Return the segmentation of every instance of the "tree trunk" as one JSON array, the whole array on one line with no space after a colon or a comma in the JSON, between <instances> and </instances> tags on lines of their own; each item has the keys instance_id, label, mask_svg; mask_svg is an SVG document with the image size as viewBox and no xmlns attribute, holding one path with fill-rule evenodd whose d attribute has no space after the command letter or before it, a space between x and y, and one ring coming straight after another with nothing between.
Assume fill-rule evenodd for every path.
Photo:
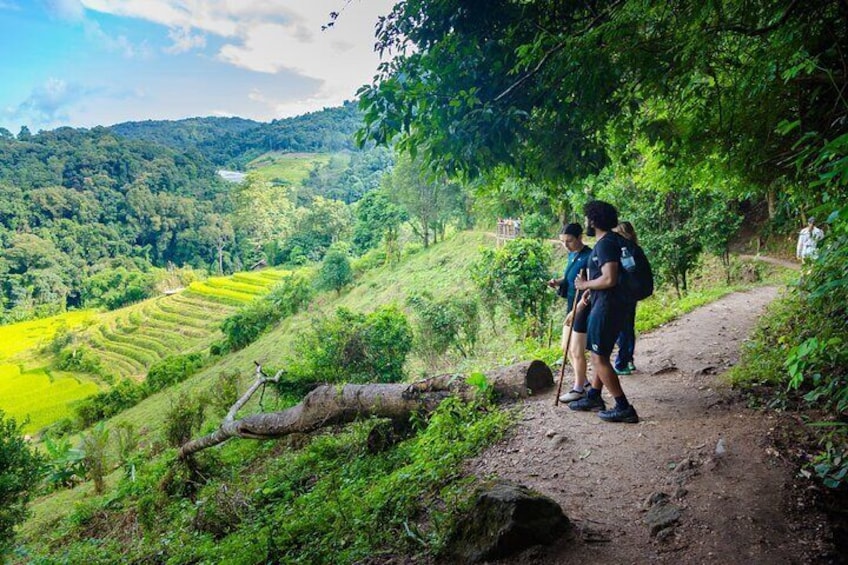
<instances>
[{"instance_id":1,"label":"tree trunk","mask_svg":"<svg viewBox=\"0 0 848 565\"><path fill-rule=\"evenodd\" d=\"M262 440L280 438L293 433L308 433L330 425L351 422L359 418L375 416L396 419L408 418L413 412L432 412L442 400L451 396L458 396L465 399L472 399L479 389L467 383L463 375L443 375L410 384L405 383L348 385L323 385L310 392L298 405L279 412L254 414L239 420L234 419L236 413L262 384L274 380L259 378L231 409L219 428L211 434L184 444L178 453L181 459L235 437ZM492 371L486 375L488 384L494 389L497 398L501 401L523 398L553 386L553 376L550 369L544 362L538 360L518 364Z\"/></svg>"},{"instance_id":2,"label":"tree trunk","mask_svg":"<svg viewBox=\"0 0 848 565\"><path fill-rule=\"evenodd\" d=\"M767 198L768 216L770 220L774 220L776 213L776 192L774 188L769 188L767 194Z\"/></svg>"}]
</instances>

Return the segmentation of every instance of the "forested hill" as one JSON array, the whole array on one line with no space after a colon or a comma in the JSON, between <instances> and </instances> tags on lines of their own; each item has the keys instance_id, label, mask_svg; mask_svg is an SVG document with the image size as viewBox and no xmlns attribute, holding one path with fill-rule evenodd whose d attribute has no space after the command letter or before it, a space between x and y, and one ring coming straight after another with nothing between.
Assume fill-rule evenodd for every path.
<instances>
[{"instance_id":1,"label":"forested hill","mask_svg":"<svg viewBox=\"0 0 848 565\"><path fill-rule=\"evenodd\" d=\"M229 186L214 174L215 166L197 150L178 151L147 141L122 139L105 128L84 129L62 128L33 135L24 129L17 137L0 136L0 242L4 253L0 256L1 296L5 320L47 313L38 310L39 306L60 309L86 302L86 294L99 292L90 277L96 273L137 272L156 266L212 261L222 215L231 211L228 195ZM104 289L116 285L114 281L103 281Z\"/></svg>"},{"instance_id":2,"label":"forested hill","mask_svg":"<svg viewBox=\"0 0 848 565\"><path fill-rule=\"evenodd\" d=\"M328 108L299 116L262 123L234 118L197 118L175 121L160 121L128 122L114 125L110 128L117 134L127 138L148 140L180 150L196 149L218 166L240 168L253 159L268 151L291 152L332 152L355 149L353 134L362 124L362 116L355 102L349 102L340 107Z\"/></svg>"},{"instance_id":3,"label":"forested hill","mask_svg":"<svg viewBox=\"0 0 848 565\"><path fill-rule=\"evenodd\" d=\"M263 124L257 121L236 117L195 117L178 120L152 120L125 122L110 126L109 129L118 136L128 139L136 139L150 141L178 150L192 149L204 144L214 144L222 137L226 135L238 135L246 131L256 128Z\"/></svg>"}]
</instances>

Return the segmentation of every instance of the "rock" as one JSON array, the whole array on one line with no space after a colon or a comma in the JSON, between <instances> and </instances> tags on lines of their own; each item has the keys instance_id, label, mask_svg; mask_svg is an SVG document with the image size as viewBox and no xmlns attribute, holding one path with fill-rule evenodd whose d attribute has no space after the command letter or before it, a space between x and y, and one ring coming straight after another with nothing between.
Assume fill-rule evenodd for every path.
<instances>
[{"instance_id":1,"label":"rock","mask_svg":"<svg viewBox=\"0 0 848 565\"><path fill-rule=\"evenodd\" d=\"M559 505L551 499L520 485L501 480L482 485L478 490L473 508L459 518L448 536L443 556L451 562L460 562L464 563L498 559L518 552L536 544L550 544L569 529L570 523Z\"/></svg>"},{"instance_id":2,"label":"rock","mask_svg":"<svg viewBox=\"0 0 848 565\"><path fill-rule=\"evenodd\" d=\"M667 540L674 535L674 527L667 527L657 532L656 537L657 541L663 542Z\"/></svg>"},{"instance_id":3,"label":"rock","mask_svg":"<svg viewBox=\"0 0 848 565\"><path fill-rule=\"evenodd\" d=\"M725 443L723 438L720 438L717 443L715 449L715 453L716 457L723 457L726 453L726 448Z\"/></svg>"},{"instance_id":4,"label":"rock","mask_svg":"<svg viewBox=\"0 0 848 565\"><path fill-rule=\"evenodd\" d=\"M669 497L666 493L661 491L658 491L651 494L646 500L644 504L644 508L650 508L656 504L660 504L664 503L668 501Z\"/></svg>"},{"instance_id":5,"label":"rock","mask_svg":"<svg viewBox=\"0 0 848 565\"><path fill-rule=\"evenodd\" d=\"M682 486L677 488L673 496L674 499L679 500L683 498L688 494L688 490Z\"/></svg>"},{"instance_id":6,"label":"rock","mask_svg":"<svg viewBox=\"0 0 848 565\"><path fill-rule=\"evenodd\" d=\"M716 366L709 365L698 369L695 373L695 375L702 376L715 374L716 370Z\"/></svg>"},{"instance_id":7,"label":"rock","mask_svg":"<svg viewBox=\"0 0 848 565\"><path fill-rule=\"evenodd\" d=\"M645 517L645 521L649 528L652 536L657 535L660 531L673 525L680 519L681 515L679 508L671 503L665 502L661 502L653 505L647 513Z\"/></svg>"},{"instance_id":8,"label":"rock","mask_svg":"<svg viewBox=\"0 0 848 565\"><path fill-rule=\"evenodd\" d=\"M675 365L671 364L654 371L651 374L655 376L672 373L678 370Z\"/></svg>"},{"instance_id":9,"label":"rock","mask_svg":"<svg viewBox=\"0 0 848 565\"><path fill-rule=\"evenodd\" d=\"M552 429L548 429L546 433L546 437L551 438L553 438L558 433L556 431Z\"/></svg>"},{"instance_id":10,"label":"rock","mask_svg":"<svg viewBox=\"0 0 848 565\"><path fill-rule=\"evenodd\" d=\"M565 443L566 443L567 439L565 436L557 435L553 436L550 441L552 447L558 447Z\"/></svg>"}]
</instances>

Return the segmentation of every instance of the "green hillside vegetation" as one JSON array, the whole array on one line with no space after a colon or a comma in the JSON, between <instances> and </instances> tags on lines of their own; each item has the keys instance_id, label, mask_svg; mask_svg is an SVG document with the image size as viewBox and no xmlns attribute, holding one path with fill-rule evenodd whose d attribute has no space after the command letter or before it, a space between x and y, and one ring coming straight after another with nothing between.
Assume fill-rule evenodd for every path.
<instances>
[{"instance_id":1,"label":"green hillside vegetation","mask_svg":"<svg viewBox=\"0 0 848 565\"><path fill-rule=\"evenodd\" d=\"M21 422L28 420L23 429L31 433L63 419L74 419L74 407L83 399L97 393L109 383L116 384L125 379L142 382L152 366L173 356L191 353L206 353L211 345L223 338L220 328L223 321L240 307L267 293L290 272L268 269L263 271L239 273L229 277L212 277L203 282L195 281L184 291L168 296L162 296L109 312L72 312L46 319L0 326L3 348L0 352L0 410ZM68 371L57 370L69 354L78 360L66 363ZM84 356L88 365L81 364Z\"/></svg>"},{"instance_id":2,"label":"green hillside vegetation","mask_svg":"<svg viewBox=\"0 0 848 565\"><path fill-rule=\"evenodd\" d=\"M255 174L264 181L285 186L299 186L307 179L312 171L330 162L331 159L341 159L349 161L349 156L342 154L312 153L266 153L247 163L246 170Z\"/></svg>"},{"instance_id":3,"label":"green hillside vegetation","mask_svg":"<svg viewBox=\"0 0 848 565\"><path fill-rule=\"evenodd\" d=\"M50 552L48 544L74 559L133 559L160 550L177 562L197 560L256 562L275 559L311 562L352 562L381 551L438 551L454 505L431 512L425 509L449 498L461 501L470 484L457 473L463 459L497 438L508 428L511 413L451 404L432 418L425 430L384 453L369 454L364 444L373 422L364 422L314 437L276 443L233 440L211 454L216 469L205 484L188 497L203 503L185 506L180 484L167 477L173 452L163 447L161 440L178 399L205 397L207 407L203 429L208 430L222 417L220 397L233 377L241 391L253 380L252 361L259 361L270 370L295 366L297 342L318 320L330 318L339 307L367 313L388 305L401 305L413 320L414 310L404 307L410 297L426 291L435 300L478 295L468 269L495 240L486 232L460 232L425 250L413 245L397 264L366 268L369 257L355 263L360 274L354 286L337 297L334 291L318 295L307 310L286 319L248 347L224 357L186 380L153 395L105 422L108 430L134 429L140 452L119 465L116 453L108 455L114 469L107 478L104 496L92 496L90 483L40 498L32 507L33 515L21 533L29 557ZM477 346L468 358L453 350L435 356L418 342L405 367L410 379L442 372L484 370L539 356L553 362L559 355L556 345L562 310L561 300L554 312L552 337L526 341L511 324L482 322ZM693 280L687 302L680 302L671 288L661 292L640 307L640 326L648 329L668 320L657 316L657 310L683 312L745 284L722 285L717 259L709 258ZM299 399L284 392L279 398L270 388L261 402L254 398L242 413L285 408ZM108 524L130 520L145 538L129 543ZM761 284L785 276L781 269L751 263L747 272L756 272ZM423 544L404 532L421 512L436 522L429 527L416 521ZM290 541L275 549L266 545L267 535L283 536ZM560 269L564 256L555 245L550 272ZM246 273L233 279L253 280L263 273ZM345 520L337 513L344 507L355 513ZM84 529L88 541L72 541ZM171 516L164 522L152 516Z\"/></svg>"}]
</instances>

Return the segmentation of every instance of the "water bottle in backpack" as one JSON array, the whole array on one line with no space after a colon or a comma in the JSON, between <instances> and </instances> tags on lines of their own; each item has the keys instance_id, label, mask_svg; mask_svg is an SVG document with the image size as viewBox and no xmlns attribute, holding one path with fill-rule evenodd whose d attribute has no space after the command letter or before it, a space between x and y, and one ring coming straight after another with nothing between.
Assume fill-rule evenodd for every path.
<instances>
[{"instance_id":1,"label":"water bottle in backpack","mask_svg":"<svg viewBox=\"0 0 848 565\"><path fill-rule=\"evenodd\" d=\"M636 270L636 260L630 252L627 246L621 248L621 264L624 269L631 273Z\"/></svg>"}]
</instances>

